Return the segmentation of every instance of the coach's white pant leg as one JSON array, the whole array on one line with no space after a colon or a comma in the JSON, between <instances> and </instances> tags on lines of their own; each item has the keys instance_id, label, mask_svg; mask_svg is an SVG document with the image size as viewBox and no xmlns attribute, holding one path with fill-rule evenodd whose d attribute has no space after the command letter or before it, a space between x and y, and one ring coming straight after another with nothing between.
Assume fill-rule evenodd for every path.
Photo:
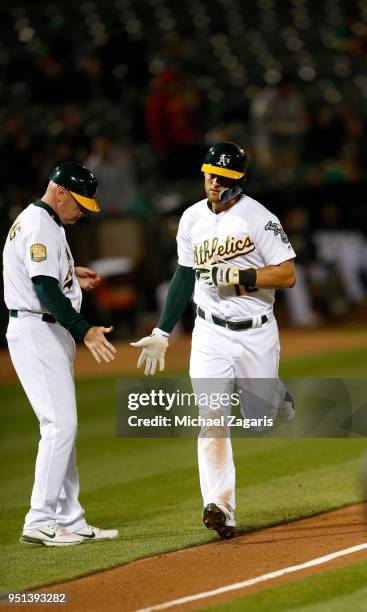
<instances>
[{"instance_id":1,"label":"coach's white pant leg","mask_svg":"<svg viewBox=\"0 0 367 612\"><path fill-rule=\"evenodd\" d=\"M68 332L58 325L45 323L38 317L31 315L15 319L10 319L7 336L11 358L19 378L40 423L41 437L36 461L34 485L31 500L31 508L25 519L25 528L32 528L52 523L57 520L56 508L73 449L77 432L77 419L75 393L72 365L74 353L74 344Z\"/></svg>"},{"instance_id":2,"label":"coach's white pant leg","mask_svg":"<svg viewBox=\"0 0 367 612\"><path fill-rule=\"evenodd\" d=\"M234 381L230 346L226 338L213 330L215 326L197 318L193 334L190 364L190 375L194 392L197 394L232 393ZM235 468L233 460L232 447L228 431L215 427L212 431L208 428L202 428L198 440L198 464L201 490L204 506L210 503L221 503L235 509ZM210 416L211 411L213 418L217 417L220 413L228 413L228 406L223 406L218 410L212 411L207 406L203 406L199 413L203 416Z\"/></svg>"},{"instance_id":3,"label":"coach's white pant leg","mask_svg":"<svg viewBox=\"0 0 367 612\"><path fill-rule=\"evenodd\" d=\"M74 442L65 476L59 497L56 510L58 524L71 531L75 531L81 529L87 525L84 515L84 510L79 501L80 486L79 481L79 476L76 459L76 442ZM71 366L71 374L74 381L74 366L72 361Z\"/></svg>"},{"instance_id":4,"label":"coach's white pant leg","mask_svg":"<svg viewBox=\"0 0 367 612\"><path fill-rule=\"evenodd\" d=\"M75 531L84 527L87 523L84 517L84 511L78 499L80 490L79 481L79 476L76 461L76 444L74 443L62 488L59 497L56 509L56 520L58 524L71 531Z\"/></svg>"}]
</instances>

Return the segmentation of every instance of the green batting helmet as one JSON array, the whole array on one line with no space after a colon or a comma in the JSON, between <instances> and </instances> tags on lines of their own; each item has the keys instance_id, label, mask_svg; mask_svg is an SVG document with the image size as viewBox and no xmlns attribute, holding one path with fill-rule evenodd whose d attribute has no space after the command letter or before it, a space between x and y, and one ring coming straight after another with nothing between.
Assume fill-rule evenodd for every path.
<instances>
[{"instance_id":1,"label":"green batting helmet","mask_svg":"<svg viewBox=\"0 0 367 612\"><path fill-rule=\"evenodd\" d=\"M208 173L223 176L231 179L238 180L244 179L246 173L247 161L247 156L243 148L236 144L231 142L220 142L210 147L204 160L201 170Z\"/></svg>"},{"instance_id":2,"label":"green batting helmet","mask_svg":"<svg viewBox=\"0 0 367 612\"><path fill-rule=\"evenodd\" d=\"M101 209L94 197L98 187L98 183L94 174L88 169L79 163L73 162L62 162L50 172L49 179L58 185L66 188L80 205L92 212L99 212Z\"/></svg>"}]
</instances>

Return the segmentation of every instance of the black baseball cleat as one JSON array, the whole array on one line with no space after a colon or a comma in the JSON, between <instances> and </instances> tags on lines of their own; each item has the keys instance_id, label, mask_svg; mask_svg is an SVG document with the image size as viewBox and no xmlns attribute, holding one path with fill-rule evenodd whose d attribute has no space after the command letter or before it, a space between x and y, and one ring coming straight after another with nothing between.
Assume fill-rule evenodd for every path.
<instances>
[{"instance_id":1,"label":"black baseball cleat","mask_svg":"<svg viewBox=\"0 0 367 612\"><path fill-rule=\"evenodd\" d=\"M210 503L205 506L203 512L203 522L208 529L215 530L222 539L229 539L235 537L237 534L237 530L233 512L226 512L214 503Z\"/></svg>"}]
</instances>

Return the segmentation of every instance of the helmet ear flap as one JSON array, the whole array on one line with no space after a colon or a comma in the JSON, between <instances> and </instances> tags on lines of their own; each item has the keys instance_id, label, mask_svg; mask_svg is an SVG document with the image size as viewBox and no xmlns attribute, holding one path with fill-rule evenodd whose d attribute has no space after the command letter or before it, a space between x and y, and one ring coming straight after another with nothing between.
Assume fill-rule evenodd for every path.
<instances>
[{"instance_id":1,"label":"helmet ear flap","mask_svg":"<svg viewBox=\"0 0 367 612\"><path fill-rule=\"evenodd\" d=\"M234 198L236 198L242 195L242 185L243 181L241 181L241 184L236 185L231 188L224 189L221 193L219 198L221 203L225 203L230 200Z\"/></svg>"}]
</instances>

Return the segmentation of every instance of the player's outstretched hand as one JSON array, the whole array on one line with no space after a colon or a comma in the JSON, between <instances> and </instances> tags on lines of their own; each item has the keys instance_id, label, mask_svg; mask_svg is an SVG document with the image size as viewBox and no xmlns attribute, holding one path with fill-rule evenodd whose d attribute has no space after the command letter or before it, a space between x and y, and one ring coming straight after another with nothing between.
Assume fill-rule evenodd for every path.
<instances>
[{"instance_id":1,"label":"player's outstretched hand","mask_svg":"<svg viewBox=\"0 0 367 612\"><path fill-rule=\"evenodd\" d=\"M165 365L164 357L169 344L167 338L162 335L156 334L154 332L149 336L145 337L138 341L130 343L134 347L143 348L137 363L137 368L139 368L145 364L144 375L154 375L157 367L157 363L159 363L159 370L163 372Z\"/></svg>"},{"instance_id":2,"label":"player's outstretched hand","mask_svg":"<svg viewBox=\"0 0 367 612\"><path fill-rule=\"evenodd\" d=\"M113 326L108 328L99 326L93 326L88 331L84 338L84 343L90 351L97 362L101 363L102 360L108 363L115 359L116 348L106 339L105 334L109 333L113 330Z\"/></svg>"},{"instance_id":3,"label":"player's outstretched hand","mask_svg":"<svg viewBox=\"0 0 367 612\"><path fill-rule=\"evenodd\" d=\"M217 287L235 284L239 284L238 275L239 271L237 268L231 267L226 263L218 263L205 267L201 267L195 268L196 275L196 279L210 287Z\"/></svg>"}]
</instances>

